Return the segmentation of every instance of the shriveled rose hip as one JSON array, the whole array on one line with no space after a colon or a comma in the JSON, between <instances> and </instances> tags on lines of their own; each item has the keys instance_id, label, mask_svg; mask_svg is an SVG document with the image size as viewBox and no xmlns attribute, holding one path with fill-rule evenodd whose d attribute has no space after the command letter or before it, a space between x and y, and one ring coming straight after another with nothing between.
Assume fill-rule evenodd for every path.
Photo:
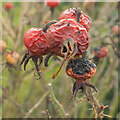
<instances>
[{"instance_id":1,"label":"shriveled rose hip","mask_svg":"<svg viewBox=\"0 0 120 120\"><path fill-rule=\"evenodd\" d=\"M64 53L68 51L65 50L68 50L68 47L71 47L71 52L74 48L76 43L77 47L77 54L81 54L85 51L86 51L89 45L90 40L89 39L86 29L75 20L73 19L63 19L54 24L50 26L50 27L47 32L47 42L48 46L52 49L54 53L62 57L64 57ZM61 51L62 50L64 51Z\"/></svg>"},{"instance_id":2,"label":"shriveled rose hip","mask_svg":"<svg viewBox=\"0 0 120 120\"><path fill-rule=\"evenodd\" d=\"M72 8L68 9L62 12L59 17L59 20L64 19L73 19L77 20L77 11L76 13L77 9L78 8ZM80 11L81 16L80 14L80 16L79 23L84 26L87 30L88 32L92 24L92 21L90 17L86 15L83 11Z\"/></svg>"},{"instance_id":3,"label":"shriveled rose hip","mask_svg":"<svg viewBox=\"0 0 120 120\"><path fill-rule=\"evenodd\" d=\"M8 64L15 65L17 62L19 58L19 54L18 53L14 51L10 51L10 52L5 53L5 58Z\"/></svg>"},{"instance_id":4,"label":"shriveled rose hip","mask_svg":"<svg viewBox=\"0 0 120 120\"><path fill-rule=\"evenodd\" d=\"M35 28L30 28L25 34L23 40L25 45L28 49L31 55L36 56L44 55L48 53L49 53L48 47L46 43L46 34L41 30L43 29Z\"/></svg>"},{"instance_id":5,"label":"shriveled rose hip","mask_svg":"<svg viewBox=\"0 0 120 120\"><path fill-rule=\"evenodd\" d=\"M1 53L5 51L7 46L6 43L2 40L0 40L0 53Z\"/></svg>"},{"instance_id":6,"label":"shriveled rose hip","mask_svg":"<svg viewBox=\"0 0 120 120\"><path fill-rule=\"evenodd\" d=\"M108 48L103 46L104 47L98 47L94 48L93 53L95 57L102 58L106 57L108 53Z\"/></svg>"},{"instance_id":7,"label":"shriveled rose hip","mask_svg":"<svg viewBox=\"0 0 120 120\"><path fill-rule=\"evenodd\" d=\"M69 60L67 65L66 68L66 73L73 78L75 78L76 81L73 86L73 95L76 90L75 96L76 95L79 89L85 90L85 86L88 86L94 89L95 89L96 93L97 91L97 90L94 85L91 84L86 81L88 79L92 78L94 75L96 71L96 65L92 62L84 58L77 57L73 58Z\"/></svg>"},{"instance_id":8,"label":"shriveled rose hip","mask_svg":"<svg viewBox=\"0 0 120 120\"><path fill-rule=\"evenodd\" d=\"M118 25L117 25L113 27L112 30L116 35L119 35L120 34L120 30Z\"/></svg>"}]
</instances>

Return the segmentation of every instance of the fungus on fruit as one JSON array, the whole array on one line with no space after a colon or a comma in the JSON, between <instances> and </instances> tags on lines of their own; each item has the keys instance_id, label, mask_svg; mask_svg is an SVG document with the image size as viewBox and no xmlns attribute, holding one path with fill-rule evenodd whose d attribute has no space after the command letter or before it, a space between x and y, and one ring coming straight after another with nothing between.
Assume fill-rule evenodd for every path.
<instances>
[{"instance_id":1,"label":"fungus on fruit","mask_svg":"<svg viewBox=\"0 0 120 120\"><path fill-rule=\"evenodd\" d=\"M83 58L79 57L74 57L76 58L71 58L68 62L66 68L66 73L73 78L75 78L76 81L73 86L73 95L75 91L75 97L79 89L82 89L84 91L86 86L88 86L96 90L94 91L98 91L97 90L94 85L91 84L86 81L88 79L92 78L94 75L96 71L96 65L92 62L82 57Z\"/></svg>"},{"instance_id":2,"label":"fungus on fruit","mask_svg":"<svg viewBox=\"0 0 120 120\"><path fill-rule=\"evenodd\" d=\"M63 19L61 20L56 23L51 25L50 27L47 31L46 38L47 43L49 47L53 52L55 54L64 58L60 68L58 71L60 71L61 68L63 64L66 60L67 59L72 57L76 55L80 55L85 51L86 51L89 45L90 40L89 39L86 29L75 20L73 19ZM57 73L53 75L53 78L55 78L58 73L57 71Z\"/></svg>"}]
</instances>

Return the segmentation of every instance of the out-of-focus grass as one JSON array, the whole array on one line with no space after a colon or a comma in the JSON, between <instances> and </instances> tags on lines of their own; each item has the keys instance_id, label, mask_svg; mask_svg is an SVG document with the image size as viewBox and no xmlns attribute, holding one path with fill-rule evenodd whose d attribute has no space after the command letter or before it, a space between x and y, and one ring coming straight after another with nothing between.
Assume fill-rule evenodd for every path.
<instances>
[{"instance_id":1,"label":"out-of-focus grass","mask_svg":"<svg viewBox=\"0 0 120 120\"><path fill-rule=\"evenodd\" d=\"M3 105L2 103L3 117L7 118L24 117L31 108L37 103L40 98L42 98L46 91L50 91L49 90L48 84L51 83L54 94L56 98L60 103L64 109L66 113L66 117L84 118L95 117L89 109L91 107L88 101L81 103L79 102L85 99L84 95L79 91L78 95L76 100L71 99L72 95L72 86L75 80L67 76L65 69L66 63L59 74L56 79L52 80L52 74L57 71L61 63L60 61L55 61L52 56L49 62L49 66L41 74L41 80L35 80L38 78L34 76L34 70L31 69L35 67L31 61L30 62L27 67L27 71L19 71L19 64L25 52L27 51L23 43L22 39L25 32L27 30L31 27L41 27L45 24L44 22L51 19L51 15L48 7L41 3L25 3L28 5L28 9L24 12L24 4L22 3L13 3L15 8L9 11L5 11L4 4L3 2L3 11L2 15L3 15L2 19L10 29L7 29L3 24L2 29L2 39L6 42L8 47L14 50L18 36L20 25L22 24L22 31L20 34L20 40L18 45L15 50L20 54L20 58L16 66L16 68L9 72L6 67L2 72L2 85L5 90L3 90ZM99 65L97 66L97 70L95 76L91 79L91 83L95 84L98 89L98 93L95 93L95 96L100 100L100 104L109 105L109 107L105 109L105 114L110 114L114 119L118 114L118 83L118 59L113 50L111 46L108 46L108 54L107 58L101 59ZM104 42L110 42L109 38L105 39L101 39L104 35L109 34L112 35L117 44L117 38L113 33L111 34L111 28L116 24L115 20L110 27L108 24L112 18L118 16L118 12L116 6L117 3L96 3L94 6L90 7L89 11L85 9L81 3L62 3L59 7L55 8L55 14L53 19L58 20L59 15L62 11L71 7L80 7L86 14L90 16L93 22L91 29L88 33L90 37L91 42L88 51L88 56L89 58L93 57L92 50L95 47L100 45ZM46 109L48 109L50 117L63 117L59 108L51 96L51 93L48 94L41 103L28 117L40 118L41 117L47 117ZM1 62L5 61L4 56ZM14 12L13 18L10 17ZM40 69L44 68L43 64ZM44 10L44 13L40 12ZM22 17L22 12L24 14Z\"/></svg>"}]
</instances>

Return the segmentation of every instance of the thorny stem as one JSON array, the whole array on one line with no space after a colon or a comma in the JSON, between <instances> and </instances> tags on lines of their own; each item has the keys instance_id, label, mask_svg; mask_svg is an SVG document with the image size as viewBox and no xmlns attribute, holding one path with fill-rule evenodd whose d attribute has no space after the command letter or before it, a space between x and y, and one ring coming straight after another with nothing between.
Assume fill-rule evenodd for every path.
<instances>
[{"instance_id":1,"label":"thorny stem","mask_svg":"<svg viewBox=\"0 0 120 120\"><path fill-rule=\"evenodd\" d=\"M50 83L49 85L51 96L53 100L58 106L64 116L66 116L66 115L65 111L63 107L56 98L53 91L52 86Z\"/></svg>"},{"instance_id":2,"label":"thorny stem","mask_svg":"<svg viewBox=\"0 0 120 120\"><path fill-rule=\"evenodd\" d=\"M101 120L103 117L103 110L101 109L101 105L100 104L96 98L93 94L91 88L90 87L86 87L86 90L84 91L87 98L89 102L93 108L95 112L95 118L99 120Z\"/></svg>"}]
</instances>

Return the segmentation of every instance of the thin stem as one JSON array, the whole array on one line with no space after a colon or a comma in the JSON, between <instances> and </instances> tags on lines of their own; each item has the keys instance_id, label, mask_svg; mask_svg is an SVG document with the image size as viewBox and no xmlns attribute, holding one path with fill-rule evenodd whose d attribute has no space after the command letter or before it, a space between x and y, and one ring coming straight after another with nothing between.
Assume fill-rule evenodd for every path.
<instances>
[{"instance_id":1,"label":"thin stem","mask_svg":"<svg viewBox=\"0 0 120 120\"><path fill-rule=\"evenodd\" d=\"M63 107L56 98L53 91L52 86L50 83L49 85L51 96L53 100L58 106L64 116L66 116L66 115L65 111Z\"/></svg>"},{"instance_id":2,"label":"thin stem","mask_svg":"<svg viewBox=\"0 0 120 120\"><path fill-rule=\"evenodd\" d=\"M24 118L28 118L33 111L37 108L38 108L38 107L43 101L49 93L49 91L48 91L45 93L44 94L42 97L43 98L39 98L41 99L28 111L24 117Z\"/></svg>"},{"instance_id":3,"label":"thin stem","mask_svg":"<svg viewBox=\"0 0 120 120\"><path fill-rule=\"evenodd\" d=\"M86 91L84 91L87 98L89 102L93 108L95 112L95 118L100 119L104 118L103 117L103 110L101 109L101 105L100 104L96 98L93 94L91 88L90 87L86 87Z\"/></svg>"}]
</instances>

